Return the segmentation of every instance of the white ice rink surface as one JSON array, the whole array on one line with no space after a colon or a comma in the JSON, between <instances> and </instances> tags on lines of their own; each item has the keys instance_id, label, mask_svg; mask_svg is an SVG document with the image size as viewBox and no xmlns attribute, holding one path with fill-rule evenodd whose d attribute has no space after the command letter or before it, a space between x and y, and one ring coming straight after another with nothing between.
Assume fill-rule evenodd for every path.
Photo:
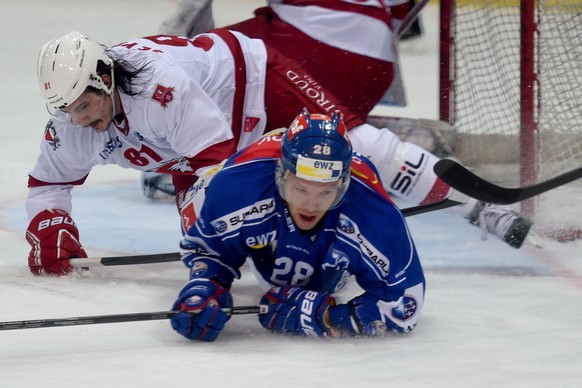
<instances>
[{"instance_id":1,"label":"white ice rink surface","mask_svg":"<svg viewBox=\"0 0 582 388\"><path fill-rule=\"evenodd\" d=\"M419 325L411 336L376 339L319 339L295 338L267 333L253 316L234 316L215 343L192 343L172 331L168 321L159 321L6 331L0 332L0 388L35 387L351 387L582 387L582 243L562 244L541 239L542 249L531 245L516 251L493 237L481 242L478 230L460 218L440 212L408 218L427 276L426 302ZM23 237L27 223L24 207L28 171L32 168L47 117L36 89L35 66L38 49L48 40L76 28L109 45L135 37L156 33L161 20L172 12L177 0L105 0L92 2L65 0L22 0L2 3L0 14L0 80L1 90L0 138L2 146L0 178L0 321L11 321L168 310L188 274L180 263L119 267L94 268L88 277L35 278L25 265L29 248ZM178 220L172 203L151 204L139 192L138 172L109 167L94 169L85 186L74 190L74 216L81 230L81 238L90 256L169 252L176 251L179 237ZM435 28L437 8L433 6L421 13L428 36L422 43L424 50L403 54L404 79L411 105L399 113L412 117L436 118L437 35ZM247 18L262 1L216 0L214 11L218 26ZM261 295L253 277L245 270L242 279L234 284L235 304L254 304ZM338 296L343 302L356 292L355 285ZM582 215L579 204L572 204L571 211Z\"/></svg>"}]
</instances>

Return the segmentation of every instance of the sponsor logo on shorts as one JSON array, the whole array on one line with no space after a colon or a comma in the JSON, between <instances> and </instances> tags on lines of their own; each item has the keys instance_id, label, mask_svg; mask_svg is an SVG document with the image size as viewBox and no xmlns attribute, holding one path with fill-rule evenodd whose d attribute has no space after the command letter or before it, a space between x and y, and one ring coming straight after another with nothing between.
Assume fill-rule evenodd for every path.
<instances>
[{"instance_id":1,"label":"sponsor logo on shorts","mask_svg":"<svg viewBox=\"0 0 582 388\"><path fill-rule=\"evenodd\" d=\"M421 153L418 161L405 161L401 167L401 171L398 173L390 184L390 188L405 195L410 187L411 190L418 177L421 172L421 167L425 164L426 155L423 153Z\"/></svg>"},{"instance_id":2,"label":"sponsor logo on shorts","mask_svg":"<svg viewBox=\"0 0 582 388\"><path fill-rule=\"evenodd\" d=\"M293 85L305 96L315 104L320 107L325 111L329 113L336 112L341 113L334 103L327 97L321 85L311 77L305 74L302 75L292 70L288 70L285 75Z\"/></svg>"}]
</instances>

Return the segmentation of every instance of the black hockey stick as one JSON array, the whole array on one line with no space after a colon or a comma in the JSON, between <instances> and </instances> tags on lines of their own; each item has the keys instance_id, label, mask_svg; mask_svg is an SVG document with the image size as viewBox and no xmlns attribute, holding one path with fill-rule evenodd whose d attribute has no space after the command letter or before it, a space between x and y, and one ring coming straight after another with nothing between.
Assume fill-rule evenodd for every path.
<instances>
[{"instance_id":1,"label":"black hockey stick","mask_svg":"<svg viewBox=\"0 0 582 388\"><path fill-rule=\"evenodd\" d=\"M394 32L397 38L402 36L411 26L417 18L420 12L425 6L429 0L419 0L412 9L410 9L408 13L397 30Z\"/></svg>"},{"instance_id":2,"label":"black hockey stick","mask_svg":"<svg viewBox=\"0 0 582 388\"><path fill-rule=\"evenodd\" d=\"M124 256L101 257L85 258L73 258L69 260L71 267L77 267L113 266L144 264L150 264L180 261L181 257L180 253L176 252L171 253L151 254ZM464 203L449 199L446 199L439 202L405 208L400 210L405 217L412 216L464 204Z\"/></svg>"},{"instance_id":3,"label":"black hockey stick","mask_svg":"<svg viewBox=\"0 0 582 388\"><path fill-rule=\"evenodd\" d=\"M415 206L401 209L401 213L406 217L417 215L456 206L466 204L463 202L461 202L450 199L445 199L438 202Z\"/></svg>"},{"instance_id":4,"label":"black hockey stick","mask_svg":"<svg viewBox=\"0 0 582 388\"><path fill-rule=\"evenodd\" d=\"M157 312L135 313L124 314L108 315L51 319L30 320L22 321L0 322L0 331L54 327L66 327L71 326L129 322L170 319L178 313L177 311L161 311ZM228 315L259 314L265 314L268 310L268 306L264 305L254 305L252 306L238 306L223 309Z\"/></svg>"},{"instance_id":5,"label":"black hockey stick","mask_svg":"<svg viewBox=\"0 0 582 388\"><path fill-rule=\"evenodd\" d=\"M150 254L123 256L102 257L84 258L74 258L69 260L72 267L110 266L132 265L139 264L150 264L170 262L180 261L181 256L179 252L171 252L173 253Z\"/></svg>"},{"instance_id":6,"label":"black hockey stick","mask_svg":"<svg viewBox=\"0 0 582 388\"><path fill-rule=\"evenodd\" d=\"M443 181L456 190L468 196L487 203L506 204L510 204L528 199L560 186L567 184L582 177L582 168L578 168L553 178L530 186L514 188L507 188L495 185L476 175L460 164L450 159L442 159L437 162L434 167L434 171Z\"/></svg>"}]
</instances>

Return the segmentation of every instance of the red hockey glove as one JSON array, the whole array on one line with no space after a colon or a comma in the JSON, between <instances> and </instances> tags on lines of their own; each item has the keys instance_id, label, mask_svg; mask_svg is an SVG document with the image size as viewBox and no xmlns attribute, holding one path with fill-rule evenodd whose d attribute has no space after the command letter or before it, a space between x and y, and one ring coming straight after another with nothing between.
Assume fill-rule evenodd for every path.
<instances>
[{"instance_id":1,"label":"red hockey glove","mask_svg":"<svg viewBox=\"0 0 582 388\"><path fill-rule=\"evenodd\" d=\"M87 257L86 253L79 242L79 234L78 230L69 214L65 211L57 209L43 210L33 218L28 227L26 233L26 238L32 248L29 254L28 263L31 272L36 275L46 274L55 275L62 275L70 273L73 270L69 263L69 258Z\"/></svg>"}]
</instances>

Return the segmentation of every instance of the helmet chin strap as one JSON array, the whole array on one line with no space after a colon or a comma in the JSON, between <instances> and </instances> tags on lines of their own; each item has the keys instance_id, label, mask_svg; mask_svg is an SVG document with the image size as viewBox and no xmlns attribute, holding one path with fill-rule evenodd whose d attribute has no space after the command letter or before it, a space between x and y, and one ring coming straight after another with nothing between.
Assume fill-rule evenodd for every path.
<instances>
[{"instance_id":1,"label":"helmet chin strap","mask_svg":"<svg viewBox=\"0 0 582 388\"><path fill-rule=\"evenodd\" d=\"M111 86L108 88L103 81L102 86L103 84L103 89L108 95L109 93L112 103L112 114L111 119L113 120L117 112L116 111L115 101L114 94L115 88L114 73L114 69L112 64L111 66Z\"/></svg>"}]
</instances>

